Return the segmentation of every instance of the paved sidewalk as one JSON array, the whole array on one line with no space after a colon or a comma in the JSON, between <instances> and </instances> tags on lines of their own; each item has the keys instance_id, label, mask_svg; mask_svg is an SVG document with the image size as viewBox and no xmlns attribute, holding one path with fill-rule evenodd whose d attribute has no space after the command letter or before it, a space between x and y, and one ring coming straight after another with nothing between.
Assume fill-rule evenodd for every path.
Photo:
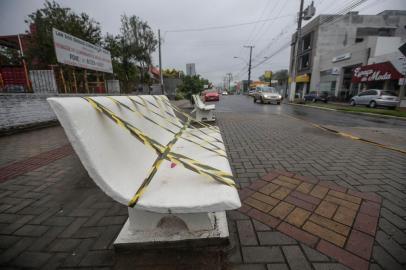
<instances>
[{"instance_id":1,"label":"paved sidewalk","mask_svg":"<svg viewBox=\"0 0 406 270\"><path fill-rule=\"evenodd\" d=\"M313 127L305 122L274 114L262 115L255 113L236 114L232 113L218 113L219 125L224 135L233 170L241 187L246 188L274 170L284 171L305 176L311 179L317 179L346 188L362 192L375 192L383 198L375 240L373 246L370 269L404 269L406 261L406 233L406 210L403 201L406 196L406 155L344 138ZM263 270L266 264L269 269L316 269L344 269L343 264L338 264L337 260L305 245L273 228L272 223L266 226L251 215L231 212L234 241L241 245L229 258L233 263L256 263L255 267Z\"/></svg>"},{"instance_id":2,"label":"paved sidewalk","mask_svg":"<svg viewBox=\"0 0 406 270\"><path fill-rule=\"evenodd\" d=\"M109 198L91 180L74 153L64 152L64 156L48 155L48 160L32 170L7 178L0 186L0 267L5 268L22 268L26 267L52 269L59 268L174 269L346 269L339 255L331 253L318 244L310 245L293 233L285 230L248 211L246 206L239 210L228 212L232 244L226 253L207 250L192 250L180 252L146 251L127 253L117 253L113 250L112 243L127 218L127 209ZM304 231L318 238L318 242L334 243L365 261L370 257L370 269L402 269L406 267L406 210L403 202L406 197L406 155L340 137L312 127L305 122L279 115L218 113L217 117L226 145L232 168L240 188L245 190L262 188L260 179L267 179L280 187L291 184L300 186L309 179L328 186L329 199L321 199L319 203L328 208L337 204L330 201L339 196L334 191L350 195L345 201L354 200L347 208L356 207L355 213L365 214L363 203L374 206L380 204L378 225L374 234L363 231L366 227L357 225L357 218L343 215L341 222L347 226L338 226L332 222L340 219L339 211L325 220L317 216L329 215L313 202L304 203L293 193L276 201L250 194L243 200L253 196L250 207L264 199L269 201L261 206L272 207L262 211L288 223L308 214L303 211L293 209L290 205L307 211L310 219L300 225ZM2 156L0 172L11 163L21 164L61 148L68 143L60 127L54 127L0 138L0 149ZM354 229L373 245L372 251L360 248L359 244L350 245ZM383 202L370 201L353 191L376 193ZM315 225L336 232L323 234L313 230ZM272 212L282 201L288 210ZM271 179L276 170L284 174ZM274 194L269 189L268 198L274 198ZM374 207L368 215L374 217ZM324 221L330 225L319 224Z\"/></svg>"}]
</instances>

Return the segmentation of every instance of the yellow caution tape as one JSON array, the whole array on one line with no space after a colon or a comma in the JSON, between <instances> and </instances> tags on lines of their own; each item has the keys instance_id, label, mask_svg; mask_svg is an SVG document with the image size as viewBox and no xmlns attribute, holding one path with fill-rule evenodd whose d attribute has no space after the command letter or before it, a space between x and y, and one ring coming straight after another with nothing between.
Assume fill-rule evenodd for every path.
<instances>
[{"instance_id":1,"label":"yellow caution tape","mask_svg":"<svg viewBox=\"0 0 406 270\"><path fill-rule=\"evenodd\" d=\"M134 206L138 201L141 196L145 191L147 187L152 180L155 174L159 168L162 163L163 160L167 158L167 156L170 152L173 146L187 127L189 126L190 122L189 120L175 135L173 139L169 142L162 153L157 157L152 166L150 172L147 177L146 177L133 197L129 202L128 205L130 207L134 207Z\"/></svg>"},{"instance_id":2,"label":"yellow caution tape","mask_svg":"<svg viewBox=\"0 0 406 270\"><path fill-rule=\"evenodd\" d=\"M191 116L192 115L186 113L176 106L170 103L164 99L162 99L165 104L170 107L174 110L186 117L191 119L195 122L201 125L218 133L219 133L219 129L210 125L207 124L201 121L199 121L195 118Z\"/></svg>"},{"instance_id":3,"label":"yellow caution tape","mask_svg":"<svg viewBox=\"0 0 406 270\"><path fill-rule=\"evenodd\" d=\"M187 169L199 174L203 175L208 176L212 179L221 183L234 187L236 187L231 174L201 163L188 157L178 153L170 152L170 148L166 155L162 155L165 151L166 147L161 144L153 139L149 137L141 131L129 123L122 119L113 112L104 106L93 99L89 97L82 97L87 101L98 111L112 120L119 126L130 132L131 136L132 135L145 145L151 148L160 156L164 156L164 158L176 164L180 164ZM145 192L145 187L137 192L138 196L132 199L131 204L134 200L138 201L139 197Z\"/></svg>"},{"instance_id":4,"label":"yellow caution tape","mask_svg":"<svg viewBox=\"0 0 406 270\"><path fill-rule=\"evenodd\" d=\"M228 158L225 152L225 151L216 145L203 139L196 135L192 134L190 134L194 136L193 137L203 141L203 143L199 143L197 142L184 137L182 139L192 143L209 151L213 152L222 157ZM164 126L142 113L137 110L135 110L123 103L111 97L107 97L111 100L116 104L123 107L128 110L135 113L139 116L151 122L165 130L173 134L175 134L175 132ZM216 149L214 149L205 146L204 144L208 144L213 147Z\"/></svg>"},{"instance_id":5,"label":"yellow caution tape","mask_svg":"<svg viewBox=\"0 0 406 270\"><path fill-rule=\"evenodd\" d=\"M139 96L139 97L143 102L143 104L142 104L135 99L129 96L127 97L133 102L135 106L140 105L138 106L142 106L149 112L150 112L159 117L170 123L178 128L181 128L182 126L178 124L179 123L173 121L173 118L175 118L175 116L178 121L179 119L174 115L170 118L160 114L149 108L144 99ZM192 135L191 136L195 135L192 133L194 129L195 130L199 132L220 143L224 143L222 141L208 133L207 133L201 129L191 126L191 131L186 131L185 133ZM166 113L171 115L173 115L168 112Z\"/></svg>"}]
</instances>

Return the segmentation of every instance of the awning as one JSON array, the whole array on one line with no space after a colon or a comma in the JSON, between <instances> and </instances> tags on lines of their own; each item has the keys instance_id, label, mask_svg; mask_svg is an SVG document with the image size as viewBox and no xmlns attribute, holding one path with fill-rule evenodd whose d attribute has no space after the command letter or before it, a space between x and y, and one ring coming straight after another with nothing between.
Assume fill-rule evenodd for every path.
<instances>
[{"instance_id":1,"label":"awning","mask_svg":"<svg viewBox=\"0 0 406 270\"><path fill-rule=\"evenodd\" d=\"M380 63L356 67L353 71L352 83L368 82L373 81L396 80L398 80L404 76L389 62L384 62Z\"/></svg>"}]
</instances>

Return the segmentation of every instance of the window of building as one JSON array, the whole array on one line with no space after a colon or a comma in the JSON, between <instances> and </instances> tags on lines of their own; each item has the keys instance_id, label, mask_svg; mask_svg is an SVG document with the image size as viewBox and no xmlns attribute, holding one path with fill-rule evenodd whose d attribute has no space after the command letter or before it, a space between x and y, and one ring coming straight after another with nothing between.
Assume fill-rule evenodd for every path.
<instances>
[{"instance_id":1,"label":"window of building","mask_svg":"<svg viewBox=\"0 0 406 270\"><path fill-rule=\"evenodd\" d=\"M300 57L300 68L301 70L310 68L310 53L307 53L301 56Z\"/></svg>"},{"instance_id":2,"label":"window of building","mask_svg":"<svg viewBox=\"0 0 406 270\"><path fill-rule=\"evenodd\" d=\"M364 41L364 38L360 38L358 36L355 40L355 43L360 43Z\"/></svg>"},{"instance_id":3,"label":"window of building","mask_svg":"<svg viewBox=\"0 0 406 270\"><path fill-rule=\"evenodd\" d=\"M302 51L310 50L312 45L312 33L310 33L306 35L302 38Z\"/></svg>"},{"instance_id":4,"label":"window of building","mask_svg":"<svg viewBox=\"0 0 406 270\"><path fill-rule=\"evenodd\" d=\"M374 27L359 27L361 28L357 28L356 36L358 37L371 36L394 36L395 34L396 29L394 28L380 27L382 28Z\"/></svg>"}]
</instances>

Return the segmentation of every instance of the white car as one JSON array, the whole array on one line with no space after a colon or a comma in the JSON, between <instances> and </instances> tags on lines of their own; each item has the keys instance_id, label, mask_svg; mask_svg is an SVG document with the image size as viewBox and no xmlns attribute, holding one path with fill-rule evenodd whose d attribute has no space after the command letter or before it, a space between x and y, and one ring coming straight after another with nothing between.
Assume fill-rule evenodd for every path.
<instances>
[{"instance_id":1,"label":"white car","mask_svg":"<svg viewBox=\"0 0 406 270\"><path fill-rule=\"evenodd\" d=\"M369 107L374 108L378 106L382 106L394 108L398 106L399 106L400 101L396 94L393 91L375 89L371 89L362 92L355 96L351 98L350 104L353 106L360 105L365 105Z\"/></svg>"},{"instance_id":2,"label":"white car","mask_svg":"<svg viewBox=\"0 0 406 270\"><path fill-rule=\"evenodd\" d=\"M223 95L228 95L228 92L227 91L223 91L222 94Z\"/></svg>"},{"instance_id":3,"label":"white car","mask_svg":"<svg viewBox=\"0 0 406 270\"><path fill-rule=\"evenodd\" d=\"M253 99L254 103L256 103L258 99L262 104L265 103L274 103L278 105L280 105L282 100L282 97L277 90L273 87L265 86L260 86L262 87L257 87L256 91L253 95Z\"/></svg>"}]
</instances>

